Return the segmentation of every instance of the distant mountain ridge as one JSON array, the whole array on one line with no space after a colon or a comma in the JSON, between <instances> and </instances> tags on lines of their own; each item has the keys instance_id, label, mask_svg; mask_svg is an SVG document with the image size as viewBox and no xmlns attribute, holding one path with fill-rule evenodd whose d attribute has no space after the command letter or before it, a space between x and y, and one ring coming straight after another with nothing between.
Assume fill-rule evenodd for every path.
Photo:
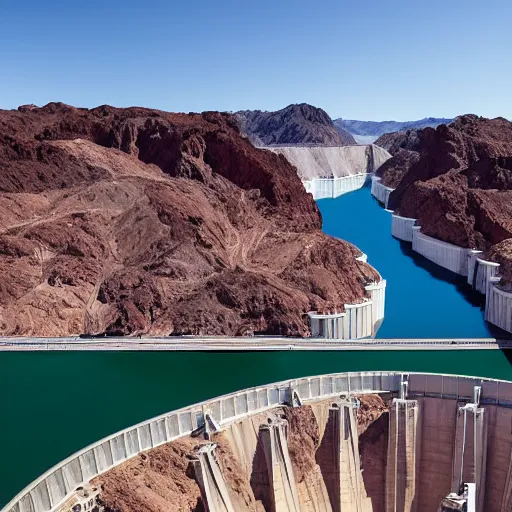
<instances>
[{"instance_id":1,"label":"distant mountain ridge","mask_svg":"<svg viewBox=\"0 0 512 512\"><path fill-rule=\"evenodd\" d=\"M324 110L305 103L300 104L293 104L277 111L244 110L235 113L241 131L257 146L263 146L281 144L309 144L329 146L340 146L357 144L355 140L347 131L335 127L332 120Z\"/></svg>"},{"instance_id":2,"label":"distant mountain ridge","mask_svg":"<svg viewBox=\"0 0 512 512\"><path fill-rule=\"evenodd\" d=\"M453 121L453 119L445 118L437 118L430 117L419 120L413 121L383 121L379 122L373 121L348 120L340 118L333 121L335 126L339 130L347 131L357 139L359 138L358 142L372 142L369 137L375 137L374 141L380 136L386 133L402 131L409 129L420 129L428 127L434 128L441 124L447 124ZM362 140L360 138L367 138Z\"/></svg>"}]
</instances>

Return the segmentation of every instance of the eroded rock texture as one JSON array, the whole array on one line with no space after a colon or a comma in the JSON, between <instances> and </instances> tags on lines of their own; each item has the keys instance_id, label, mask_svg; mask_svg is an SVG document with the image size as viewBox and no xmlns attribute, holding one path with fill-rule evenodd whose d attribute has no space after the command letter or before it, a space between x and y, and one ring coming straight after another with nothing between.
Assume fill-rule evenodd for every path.
<instances>
[{"instance_id":1,"label":"eroded rock texture","mask_svg":"<svg viewBox=\"0 0 512 512\"><path fill-rule=\"evenodd\" d=\"M235 114L242 131L257 145L288 144L312 144L330 146L339 146L357 144L351 134L342 129L337 130L328 114L322 109L304 103L290 105L278 111L273 112L254 110L240 111Z\"/></svg>"},{"instance_id":2,"label":"eroded rock texture","mask_svg":"<svg viewBox=\"0 0 512 512\"><path fill-rule=\"evenodd\" d=\"M487 119L467 114L458 118L448 126L442 125L435 129L427 128L419 132L419 158L413 159L401 150L379 170L385 184L396 188L390 195L388 207L398 211L400 215L417 219L423 233L459 246L487 251L496 260L508 260L507 252L500 253L507 244L499 245L512 237L512 123L502 118Z\"/></svg>"},{"instance_id":3,"label":"eroded rock texture","mask_svg":"<svg viewBox=\"0 0 512 512\"><path fill-rule=\"evenodd\" d=\"M41 108L23 107L16 111L0 111L0 333L10 335L66 335L74 333L159 334L241 334L254 331L288 334L307 334L306 312L312 309L343 308L343 304L363 300L365 283L377 278L373 268L354 259L360 253L354 246L321 234L321 216L311 196L306 194L294 168L282 156L256 148L239 133L234 117L221 113L175 114L139 108L120 109L104 106L89 110L53 103Z\"/></svg>"}]
</instances>

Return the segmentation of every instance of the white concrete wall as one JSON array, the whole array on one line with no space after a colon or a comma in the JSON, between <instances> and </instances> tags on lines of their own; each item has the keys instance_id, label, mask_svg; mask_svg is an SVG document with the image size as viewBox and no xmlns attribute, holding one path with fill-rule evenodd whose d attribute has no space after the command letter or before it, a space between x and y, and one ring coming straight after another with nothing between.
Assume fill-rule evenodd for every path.
<instances>
[{"instance_id":1,"label":"white concrete wall","mask_svg":"<svg viewBox=\"0 0 512 512\"><path fill-rule=\"evenodd\" d=\"M311 193L314 199L336 198L342 195L359 189L363 187L367 179L368 174L356 174L354 175L336 178L323 179L319 178L303 181L303 184L307 192Z\"/></svg>"},{"instance_id":2,"label":"white concrete wall","mask_svg":"<svg viewBox=\"0 0 512 512\"><path fill-rule=\"evenodd\" d=\"M495 285L489 287L489 291L486 298L486 310L485 312L486 320L495 325L508 332L512 332L512 293L506 291Z\"/></svg>"},{"instance_id":3,"label":"white concrete wall","mask_svg":"<svg viewBox=\"0 0 512 512\"><path fill-rule=\"evenodd\" d=\"M388 206L388 202L390 193L395 189L387 187L381 183L381 178L376 176L372 176L371 194L380 202L387 208Z\"/></svg>"},{"instance_id":4,"label":"white concrete wall","mask_svg":"<svg viewBox=\"0 0 512 512\"><path fill-rule=\"evenodd\" d=\"M392 236L401 240L411 242L413 241L413 225L414 227L417 219L403 217L393 214L392 215Z\"/></svg>"},{"instance_id":5,"label":"white concrete wall","mask_svg":"<svg viewBox=\"0 0 512 512\"><path fill-rule=\"evenodd\" d=\"M329 339L357 339L370 337L375 335L384 317L385 296L386 280L381 280L380 282L371 284L365 287L370 295L370 299L358 304L344 304L345 312L341 313L320 314L316 312L312 312L308 313L312 337L319 337Z\"/></svg>"},{"instance_id":6,"label":"white concrete wall","mask_svg":"<svg viewBox=\"0 0 512 512\"><path fill-rule=\"evenodd\" d=\"M478 257L483 251L472 250L468 250L468 275L467 282L476 290L483 294L487 294L489 287L491 284L491 279L496 277L500 265L494 262L486 261Z\"/></svg>"},{"instance_id":7,"label":"white concrete wall","mask_svg":"<svg viewBox=\"0 0 512 512\"><path fill-rule=\"evenodd\" d=\"M413 238L412 243L413 250L439 265L460 275L467 276L468 270L468 264L467 249L445 242L436 239L421 233L419 225L412 227Z\"/></svg>"},{"instance_id":8,"label":"white concrete wall","mask_svg":"<svg viewBox=\"0 0 512 512\"><path fill-rule=\"evenodd\" d=\"M391 156L386 150L377 146L367 145L337 146L282 146L278 145L265 147L274 152L282 154L297 170L298 175L303 179L324 178L332 178L358 174L374 173Z\"/></svg>"},{"instance_id":9,"label":"white concrete wall","mask_svg":"<svg viewBox=\"0 0 512 512\"><path fill-rule=\"evenodd\" d=\"M50 512L71 496L76 488L100 474L146 450L188 435L199 426L204 425L204 412L209 412L222 425L226 425L237 419L245 417L270 408L290 403L292 389L297 391L304 402L321 400L342 394L398 392L403 372L350 372L289 380L265 386L245 390L220 397L159 416L107 437L73 455L48 471L22 491L1 510L5 512ZM481 402L512 407L512 382L450 375L409 373L408 377L409 385L409 396L427 396L472 399L474 386L482 386Z\"/></svg>"}]
</instances>

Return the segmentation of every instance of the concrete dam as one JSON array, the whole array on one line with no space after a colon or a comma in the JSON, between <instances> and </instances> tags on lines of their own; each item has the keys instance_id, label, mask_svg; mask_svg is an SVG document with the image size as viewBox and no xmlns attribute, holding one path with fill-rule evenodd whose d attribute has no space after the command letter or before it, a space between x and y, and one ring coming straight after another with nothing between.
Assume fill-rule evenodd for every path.
<instances>
[{"instance_id":1,"label":"concrete dam","mask_svg":"<svg viewBox=\"0 0 512 512\"><path fill-rule=\"evenodd\" d=\"M510 512L512 506L512 382L464 376L395 372L351 372L296 379L244 390L165 414L116 433L73 455L47 472L21 492L4 508L3 512L105 512L137 510L252 512L420 512L460 510L480 512Z\"/></svg>"},{"instance_id":2,"label":"concrete dam","mask_svg":"<svg viewBox=\"0 0 512 512\"><path fill-rule=\"evenodd\" d=\"M313 194L314 199L333 198L360 188L366 183L367 177L375 172L391 156L384 148L372 145L336 146L313 146L302 145L284 146L278 145L265 147L285 156L289 162L297 168L297 173L302 180L307 191Z\"/></svg>"}]
</instances>

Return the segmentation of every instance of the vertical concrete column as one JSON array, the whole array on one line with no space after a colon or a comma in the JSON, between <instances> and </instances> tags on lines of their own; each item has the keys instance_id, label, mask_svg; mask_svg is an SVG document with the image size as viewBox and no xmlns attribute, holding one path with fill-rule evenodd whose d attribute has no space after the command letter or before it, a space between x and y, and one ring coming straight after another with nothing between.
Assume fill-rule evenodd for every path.
<instances>
[{"instance_id":1,"label":"vertical concrete column","mask_svg":"<svg viewBox=\"0 0 512 512\"><path fill-rule=\"evenodd\" d=\"M471 403L459 408L457 418L454 457L452 477L452 492L459 493L462 485L466 483L476 483L476 512L484 512L483 505L484 504L487 450L487 416L484 409L479 407L477 403Z\"/></svg>"},{"instance_id":2,"label":"vertical concrete column","mask_svg":"<svg viewBox=\"0 0 512 512\"><path fill-rule=\"evenodd\" d=\"M197 481L201 491L201 495L207 512L235 512L230 499L227 487L214 454L216 444L209 444L201 447L195 455L195 457L192 461Z\"/></svg>"},{"instance_id":3,"label":"vertical concrete column","mask_svg":"<svg viewBox=\"0 0 512 512\"><path fill-rule=\"evenodd\" d=\"M509 463L509 467L508 471L507 476L501 508L500 512L508 512L512 511L512 450L511 448Z\"/></svg>"},{"instance_id":4,"label":"vertical concrete column","mask_svg":"<svg viewBox=\"0 0 512 512\"><path fill-rule=\"evenodd\" d=\"M329 409L329 423L331 427L332 441L333 472L327 475L326 482L333 512L371 512L371 500L367 497L361 471L358 442L357 421L353 402L342 401L332 405Z\"/></svg>"},{"instance_id":5,"label":"vertical concrete column","mask_svg":"<svg viewBox=\"0 0 512 512\"><path fill-rule=\"evenodd\" d=\"M419 405L417 400L394 399L390 411L387 470L386 471L386 512L413 512L417 510L416 495L417 478L419 473L420 447L420 438Z\"/></svg>"},{"instance_id":6,"label":"vertical concrete column","mask_svg":"<svg viewBox=\"0 0 512 512\"><path fill-rule=\"evenodd\" d=\"M268 424L264 424L260 426L259 434L264 450L271 489L270 490L271 496L272 512L300 512L298 496L294 475L288 450L287 439L287 420L277 419Z\"/></svg>"}]
</instances>

